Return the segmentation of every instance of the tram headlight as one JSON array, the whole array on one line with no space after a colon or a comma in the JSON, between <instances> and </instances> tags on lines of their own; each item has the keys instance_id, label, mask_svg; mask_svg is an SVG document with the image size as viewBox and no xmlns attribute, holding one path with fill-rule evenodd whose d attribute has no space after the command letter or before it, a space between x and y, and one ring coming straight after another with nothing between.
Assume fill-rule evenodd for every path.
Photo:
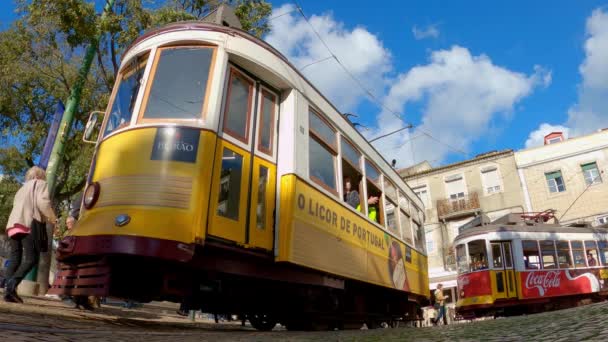
<instances>
[{"instance_id":1,"label":"tram headlight","mask_svg":"<svg viewBox=\"0 0 608 342\"><path fill-rule=\"evenodd\" d=\"M99 196L100 191L100 187L99 183L95 182L89 185L85 191L84 196L84 205L86 209L91 209L96 202Z\"/></svg>"}]
</instances>

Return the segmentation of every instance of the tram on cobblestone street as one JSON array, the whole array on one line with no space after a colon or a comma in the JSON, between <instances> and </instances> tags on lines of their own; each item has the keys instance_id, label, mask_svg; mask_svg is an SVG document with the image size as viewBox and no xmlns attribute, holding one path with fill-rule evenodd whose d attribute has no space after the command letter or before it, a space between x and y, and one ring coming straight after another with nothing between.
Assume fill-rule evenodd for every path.
<instances>
[{"instance_id":1,"label":"tram on cobblestone street","mask_svg":"<svg viewBox=\"0 0 608 342\"><path fill-rule=\"evenodd\" d=\"M425 248L423 204L389 164L352 125L289 61L269 44L239 29L200 22L182 22L159 28L138 38L125 52L109 104L101 121L92 113L84 136L96 144L78 223L57 249L61 267L50 293L68 295L111 296L139 301L164 300L182 303L192 310L246 316L256 329L271 330L278 322L293 330L359 328L365 323L370 328L414 318L417 306L428 304L428 274ZM91 137L99 126L98 138Z\"/></svg>"},{"instance_id":2,"label":"tram on cobblestone street","mask_svg":"<svg viewBox=\"0 0 608 342\"><path fill-rule=\"evenodd\" d=\"M552 218L551 213L533 214L510 214L487 225L482 225L464 230L457 236L454 243L458 272L458 299L456 305L457 314L463 318L471 318L489 316L507 316L561 309L604 300L608 297L608 228L594 228L585 225L573 226L562 226L558 224L550 224L546 221Z\"/></svg>"}]
</instances>

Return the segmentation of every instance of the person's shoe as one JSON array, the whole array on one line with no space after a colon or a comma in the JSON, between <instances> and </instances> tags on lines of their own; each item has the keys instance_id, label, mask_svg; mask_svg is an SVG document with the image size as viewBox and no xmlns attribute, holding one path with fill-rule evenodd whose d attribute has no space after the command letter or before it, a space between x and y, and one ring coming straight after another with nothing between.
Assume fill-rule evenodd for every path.
<instances>
[{"instance_id":1,"label":"person's shoe","mask_svg":"<svg viewBox=\"0 0 608 342\"><path fill-rule=\"evenodd\" d=\"M8 302L20 303L22 305L23 301L16 291L17 285L17 281L14 279L9 279L6 283L6 287L4 299Z\"/></svg>"}]
</instances>

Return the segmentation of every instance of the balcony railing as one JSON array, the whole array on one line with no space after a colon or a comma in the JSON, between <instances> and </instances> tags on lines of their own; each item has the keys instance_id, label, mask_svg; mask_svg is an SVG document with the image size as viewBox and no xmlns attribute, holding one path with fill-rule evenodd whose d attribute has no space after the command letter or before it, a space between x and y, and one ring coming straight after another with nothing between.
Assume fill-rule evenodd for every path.
<instances>
[{"instance_id":1,"label":"balcony railing","mask_svg":"<svg viewBox=\"0 0 608 342\"><path fill-rule=\"evenodd\" d=\"M466 196L456 199L442 199L437 201L437 211L440 218L444 217L457 216L461 214L466 214L480 210L480 205L478 196L477 192L472 192Z\"/></svg>"}]
</instances>

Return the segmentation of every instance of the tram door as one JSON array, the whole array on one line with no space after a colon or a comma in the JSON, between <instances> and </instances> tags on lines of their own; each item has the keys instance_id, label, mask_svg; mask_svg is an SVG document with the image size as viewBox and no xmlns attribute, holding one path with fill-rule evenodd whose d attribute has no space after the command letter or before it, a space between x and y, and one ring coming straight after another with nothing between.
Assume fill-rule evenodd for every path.
<instances>
[{"instance_id":1,"label":"tram door","mask_svg":"<svg viewBox=\"0 0 608 342\"><path fill-rule=\"evenodd\" d=\"M494 275L495 279L491 282L495 285L494 291L496 298L512 298L517 297L515 273L513 269L513 264L511 242L509 241L493 241L491 243Z\"/></svg>"},{"instance_id":2,"label":"tram door","mask_svg":"<svg viewBox=\"0 0 608 342\"><path fill-rule=\"evenodd\" d=\"M234 67L230 67L222 110L223 114L219 126L220 138L217 142L210 198L208 234L217 237L247 246L271 250L273 246L274 230L273 232L276 188L277 121L278 117L278 94L263 86L260 82Z\"/></svg>"}]
</instances>

